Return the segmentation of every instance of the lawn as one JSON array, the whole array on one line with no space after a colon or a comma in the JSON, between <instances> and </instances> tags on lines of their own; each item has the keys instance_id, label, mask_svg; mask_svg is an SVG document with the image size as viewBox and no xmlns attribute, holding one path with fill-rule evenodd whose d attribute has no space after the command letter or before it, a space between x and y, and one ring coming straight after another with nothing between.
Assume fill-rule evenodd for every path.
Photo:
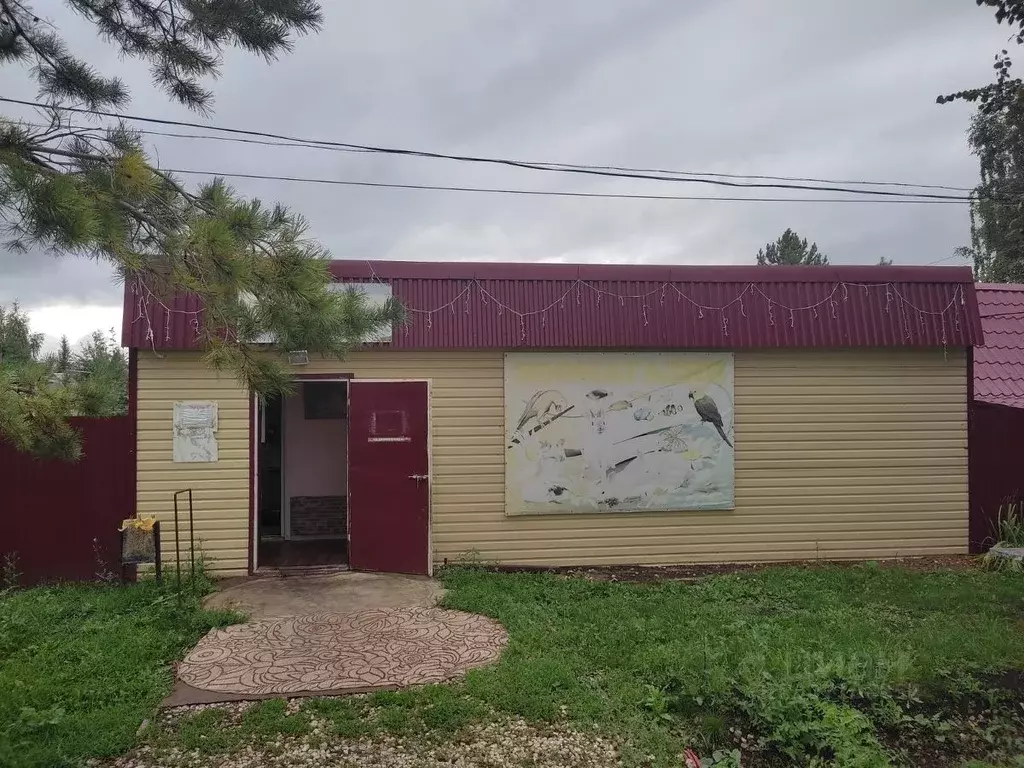
<instances>
[{"instance_id":1,"label":"lawn","mask_svg":"<svg viewBox=\"0 0 1024 768\"><path fill-rule=\"evenodd\" d=\"M889 766L1019 766L1016 756L1024 753L1024 669L1024 580L1017 574L969 570L925 572L870 565L854 567L776 568L697 581L636 584L588 581L549 575L500 574L481 569L448 569L441 575L448 589L446 606L496 617L510 632L509 646L498 665L472 672L460 683L339 700L261 703L251 710L237 707L170 714L146 738L157 751L178 748L214 757L247 746L296 753L290 738L335 765L377 765L364 759L349 763L344 750L385 750L380 739L399 738L403 748L445 754L479 742L479 728L490 724L508 734L532 727L525 765L568 764L560 752L548 759L541 754L551 740L544 728L603 736L617 743L625 765L681 766L683 747L691 746L707 758L717 752L721 768L735 768L738 749L744 767L836 764L852 768ZM426 759L408 765L435 765Z\"/></svg>"},{"instance_id":2,"label":"lawn","mask_svg":"<svg viewBox=\"0 0 1024 768\"><path fill-rule=\"evenodd\" d=\"M137 728L169 691L172 681L171 665L210 628L237 620L234 615L200 610L198 595L204 586L201 582L180 602L170 588L149 580L133 585L66 585L0 593L0 766L7 768L55 768L80 764L85 758L117 755L135 745Z\"/></svg>"},{"instance_id":3,"label":"lawn","mask_svg":"<svg viewBox=\"0 0 1024 768\"><path fill-rule=\"evenodd\" d=\"M1022 691L1001 689L997 673L1024 668L1024 578L975 570L929 573L867 565L859 567L780 568L689 583L637 585L461 570L446 575L450 607L492 615L509 628L511 645L497 668L471 675L464 685L468 694L501 710L547 720L564 710L572 720L594 724L627 740L626 757L634 762L651 753L669 766L687 743L705 752L740 747L757 762L793 765L818 757L849 766L959 764L959 752L1024 753L1020 723ZM741 746L729 728L754 736ZM971 734L971 715L983 733ZM1004 675L1015 689L1021 679ZM983 712L996 708L995 723Z\"/></svg>"},{"instance_id":4,"label":"lawn","mask_svg":"<svg viewBox=\"0 0 1024 768\"><path fill-rule=\"evenodd\" d=\"M966 570L927 572L868 564L862 566L780 567L689 582L623 583L544 575L494 573L482 568L445 569L446 606L494 616L509 630L510 643L499 664L472 672L460 683L338 699L276 700L165 712L154 719L154 708L171 683L169 664L210 626L231 621L232 616L200 612L196 598L179 607L172 594L150 582L131 587L65 587L24 591L0 598L0 765L24 768L73 764L88 756L111 756L129 750L133 766L215 766L231 755L252 765L337 766L499 766L681 766L683 748L692 747L718 768L745 768L803 766L970 768L1024 767L1024 580L1019 573ZM144 718L153 718L136 750L136 729Z\"/></svg>"}]
</instances>

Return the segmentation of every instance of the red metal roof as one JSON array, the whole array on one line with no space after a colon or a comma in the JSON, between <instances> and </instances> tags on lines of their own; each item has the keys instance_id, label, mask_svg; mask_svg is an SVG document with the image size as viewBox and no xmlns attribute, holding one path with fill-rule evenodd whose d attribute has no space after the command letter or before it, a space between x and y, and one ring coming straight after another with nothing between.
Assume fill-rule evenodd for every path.
<instances>
[{"instance_id":1,"label":"red metal roof","mask_svg":"<svg viewBox=\"0 0 1024 768\"><path fill-rule=\"evenodd\" d=\"M1024 408L1024 284L978 284L976 288L979 308L984 335L984 344L976 348L974 354L974 400Z\"/></svg>"},{"instance_id":2,"label":"red metal roof","mask_svg":"<svg viewBox=\"0 0 1024 768\"><path fill-rule=\"evenodd\" d=\"M909 346L969 346L982 341L971 271L964 267L734 267L334 261L330 268L339 281L386 282L409 311L410 325L394 330L391 346L398 348L735 348ZM136 284L126 286L123 335L126 346L159 349L194 349L201 308L194 297L179 297L165 306Z\"/></svg>"}]
</instances>

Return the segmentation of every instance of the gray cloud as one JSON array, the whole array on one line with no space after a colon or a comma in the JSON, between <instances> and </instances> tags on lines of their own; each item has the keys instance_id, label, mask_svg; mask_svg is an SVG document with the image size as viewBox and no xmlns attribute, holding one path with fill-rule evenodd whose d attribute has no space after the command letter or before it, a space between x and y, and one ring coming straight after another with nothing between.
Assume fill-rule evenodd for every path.
<instances>
[{"instance_id":1,"label":"gray cloud","mask_svg":"<svg viewBox=\"0 0 1024 768\"><path fill-rule=\"evenodd\" d=\"M936 106L935 95L987 81L992 53L1005 44L1006 33L987 12L961 0L866 0L860 3L822 3L815 0L724 0L714 3L596 0L452 0L428 3L382 0L375 3L325 3L328 27L318 37L299 41L295 53L271 65L231 51L219 82L214 123L337 140L549 161L663 167L687 170L903 180L971 186L978 172L963 137L971 110L964 105ZM960 207L562 199L365 189L240 180L232 183L243 193L285 203L307 215L316 234L341 258L750 263L759 246L789 226L815 241L838 263L873 263L883 254L902 264L922 264L944 258L968 239L968 212ZM694 185L589 178L385 156L154 138L155 155L163 166L392 182L614 192L728 195L730 190ZM116 303L120 294L103 265L0 255L0 301ZM123 71L133 90L132 112L175 119L196 119L150 87L145 67L124 64L79 20L60 8L54 20L68 29L72 45L108 71ZM35 91L8 67L4 77L22 97Z\"/></svg>"}]
</instances>

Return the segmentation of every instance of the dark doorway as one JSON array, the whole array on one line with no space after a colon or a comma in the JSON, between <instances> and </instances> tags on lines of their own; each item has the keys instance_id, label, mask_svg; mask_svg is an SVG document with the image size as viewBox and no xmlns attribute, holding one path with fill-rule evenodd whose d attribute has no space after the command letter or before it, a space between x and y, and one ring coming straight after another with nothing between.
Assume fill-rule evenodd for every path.
<instances>
[{"instance_id":1,"label":"dark doorway","mask_svg":"<svg viewBox=\"0 0 1024 768\"><path fill-rule=\"evenodd\" d=\"M283 534L283 488L282 435L282 400L279 396L266 399L260 411L260 421L258 439L258 485L259 497L258 504L259 538L261 545L265 539L281 538Z\"/></svg>"},{"instance_id":2,"label":"dark doorway","mask_svg":"<svg viewBox=\"0 0 1024 768\"><path fill-rule=\"evenodd\" d=\"M345 566L348 562L347 468L348 390L346 381L299 381L294 392L283 397L268 398L261 407L258 428L258 538L257 567Z\"/></svg>"}]
</instances>

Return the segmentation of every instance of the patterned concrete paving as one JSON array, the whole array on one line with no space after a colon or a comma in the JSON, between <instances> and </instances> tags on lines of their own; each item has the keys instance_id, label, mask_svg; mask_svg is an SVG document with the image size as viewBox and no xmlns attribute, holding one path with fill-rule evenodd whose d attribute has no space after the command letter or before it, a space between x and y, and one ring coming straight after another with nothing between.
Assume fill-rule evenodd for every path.
<instances>
[{"instance_id":1,"label":"patterned concrete paving","mask_svg":"<svg viewBox=\"0 0 1024 768\"><path fill-rule=\"evenodd\" d=\"M225 583L204 601L206 608L239 610L252 621L328 613L345 614L368 609L406 607L434 607L444 594L444 589L437 581L424 577L390 574L347 572L324 575L287 576L281 570L258 578L244 578Z\"/></svg>"},{"instance_id":2,"label":"patterned concrete paving","mask_svg":"<svg viewBox=\"0 0 1024 768\"><path fill-rule=\"evenodd\" d=\"M399 607L362 610L344 614L325 613L249 622L208 633L178 667L178 679L192 688L238 697L327 692L343 693L438 682L463 675L469 669L496 661L507 642L507 634L499 623L481 616L438 608Z\"/></svg>"}]
</instances>

